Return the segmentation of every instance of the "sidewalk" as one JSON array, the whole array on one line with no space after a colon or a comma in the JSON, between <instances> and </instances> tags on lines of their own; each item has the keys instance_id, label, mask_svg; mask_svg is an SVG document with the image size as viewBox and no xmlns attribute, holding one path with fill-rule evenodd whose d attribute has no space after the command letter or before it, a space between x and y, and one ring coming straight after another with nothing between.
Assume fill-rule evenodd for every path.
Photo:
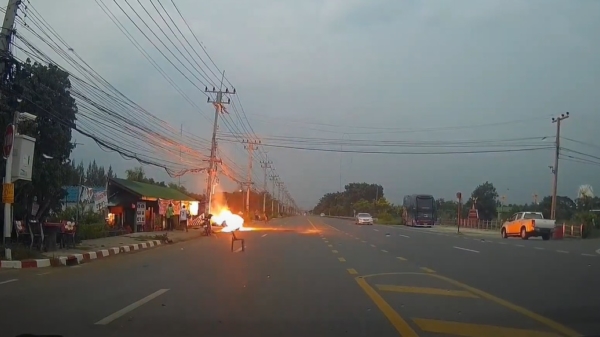
<instances>
[{"instance_id":1,"label":"sidewalk","mask_svg":"<svg viewBox=\"0 0 600 337\"><path fill-rule=\"evenodd\" d=\"M100 258L104 258L118 254L127 253L171 243L181 242L201 237L202 231L200 228L190 228L188 232L179 231L167 232L166 231L133 233L125 235L89 240L84 240L74 248L66 249L60 249L56 251L44 253L44 258L39 259L6 261L7 260L0 261L0 268L38 268L56 266L69 266L83 263Z\"/></svg>"}]
</instances>

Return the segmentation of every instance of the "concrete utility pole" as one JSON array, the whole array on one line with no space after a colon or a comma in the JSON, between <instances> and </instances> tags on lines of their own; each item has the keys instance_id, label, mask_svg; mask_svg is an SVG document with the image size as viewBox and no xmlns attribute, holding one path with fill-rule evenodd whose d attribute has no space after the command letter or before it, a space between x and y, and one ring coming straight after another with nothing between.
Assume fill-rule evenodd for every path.
<instances>
[{"instance_id":1,"label":"concrete utility pole","mask_svg":"<svg viewBox=\"0 0 600 337\"><path fill-rule=\"evenodd\" d=\"M282 196L282 192L283 186L284 186L282 181L277 181L278 189L278 198L277 196L278 204L278 214L281 214L282 208L282 204L281 200Z\"/></svg>"},{"instance_id":2,"label":"concrete utility pole","mask_svg":"<svg viewBox=\"0 0 600 337\"><path fill-rule=\"evenodd\" d=\"M180 165L182 162L182 149L181 145L183 142L183 124L182 122L180 132L181 142L179 147L180 149L179 153L180 155ZM181 187L181 174L178 178L178 186Z\"/></svg>"},{"instance_id":3,"label":"concrete utility pole","mask_svg":"<svg viewBox=\"0 0 600 337\"><path fill-rule=\"evenodd\" d=\"M278 175L272 175L271 174L270 179L272 182L271 204L271 215L272 217L275 213L274 212L274 206L276 198L275 195L275 187L277 183L278 177L279 179Z\"/></svg>"},{"instance_id":4,"label":"concrete utility pole","mask_svg":"<svg viewBox=\"0 0 600 337\"><path fill-rule=\"evenodd\" d=\"M15 21L21 0L9 0L5 13L2 29L0 32L0 58L5 61L2 69L1 86L11 85L9 83L4 83L10 75L12 57L10 48L13 34ZM10 238L12 233L12 203L8 202L4 204L4 211L3 244L5 239L6 238ZM4 184L12 184L11 170L12 166L12 159L13 151L11 145L11 149L7 156ZM16 128L18 121L18 113L15 111L13 119L13 139L17 132Z\"/></svg>"},{"instance_id":5,"label":"concrete utility pole","mask_svg":"<svg viewBox=\"0 0 600 337\"><path fill-rule=\"evenodd\" d=\"M272 163L273 162L268 160L268 156L266 154L266 160L262 161L261 162L261 168L263 168L264 172L264 176L263 197L263 213L266 214L266 199L268 191L267 181L268 177L268 175L267 170L271 168Z\"/></svg>"},{"instance_id":6,"label":"concrete utility pole","mask_svg":"<svg viewBox=\"0 0 600 337\"><path fill-rule=\"evenodd\" d=\"M246 211L249 215L250 211L250 195L252 184L253 184L252 179L253 157L253 153L257 148L261 141L251 140L243 140L244 146L248 151L249 156L248 159L248 169L246 185L247 184L246 208Z\"/></svg>"},{"instance_id":7,"label":"concrete utility pole","mask_svg":"<svg viewBox=\"0 0 600 337\"><path fill-rule=\"evenodd\" d=\"M564 113L559 116L555 118L552 118L552 123L556 123L557 127L556 131L555 150L555 156L554 165L552 171L554 175L553 184L552 200L551 209L551 219L555 221L557 194L559 165L560 145L560 141L561 121L569 118L569 112Z\"/></svg>"},{"instance_id":8,"label":"concrete utility pole","mask_svg":"<svg viewBox=\"0 0 600 337\"><path fill-rule=\"evenodd\" d=\"M236 94L235 87L232 92L227 88L223 91L223 80L222 78L220 90L217 90L213 87L211 91L205 86L205 92L215 94L215 99L208 98L206 102L214 104L215 109L215 113L211 145L211 151L209 163L208 178L206 191L207 205L206 207L207 213L211 213L212 194L217 162L216 154L217 152L217 144L216 137L218 126L218 119L220 114L228 112L224 109L224 105L228 104L232 101L228 96L226 101L224 101L224 95ZM223 79L225 73L223 70Z\"/></svg>"}]
</instances>

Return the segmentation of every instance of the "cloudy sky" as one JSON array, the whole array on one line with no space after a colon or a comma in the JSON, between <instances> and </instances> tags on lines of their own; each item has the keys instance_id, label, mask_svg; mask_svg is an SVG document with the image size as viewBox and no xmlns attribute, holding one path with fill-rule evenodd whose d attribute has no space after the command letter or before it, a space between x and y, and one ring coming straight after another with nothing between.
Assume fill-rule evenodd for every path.
<instances>
[{"instance_id":1,"label":"cloudy sky","mask_svg":"<svg viewBox=\"0 0 600 337\"><path fill-rule=\"evenodd\" d=\"M454 154L447 152L476 152L501 149L552 147L555 127L550 118L569 111L571 117L563 122L562 145L568 150L560 164L559 194L575 196L579 184L599 186L600 144L598 137L600 93L600 1L571 1L485 1L305 0L301 1L175 0L177 6L214 62L236 88L244 113L281 179L301 207L313 207L324 193L340 190L340 183L363 182L381 183L390 201L399 202L404 194L429 193L450 199L458 190L467 193L484 181L492 181L509 202L529 202L533 194L546 195L551 192L553 153L551 149L521 152ZM102 1L140 44L196 105L185 100L132 44L95 1L31 0L32 6L89 65L133 101L172 126L174 139L182 124L186 137L195 137L198 153L209 154L201 145L211 138L212 105L206 103L206 97L173 67L174 57L152 35L158 50L146 39L112 0ZM249 161L243 145L230 140L247 139L248 135L233 136L239 130L244 133L244 114L230 112L230 129L220 124L220 146L230 168L240 176ZM100 149L92 140L76 134L79 145L73 156L78 160L93 160L112 167L120 174L137 163ZM206 63L212 66L169 0L139 0L150 11L161 3ZM186 174L181 181L200 193L206 175ZM117 1L143 31L148 31L124 0ZM160 180L170 180L164 169L146 167L148 174ZM150 21L137 0L128 0L138 14ZM155 13L151 27L158 32L158 25L171 34ZM254 179L263 184L259 162L254 162ZM21 33L41 48L43 44L23 28ZM221 184L231 190L235 185L223 178ZM396 152L390 154L338 152ZM199 168L206 164L194 156ZM510 139L511 146L499 147Z\"/></svg>"}]
</instances>

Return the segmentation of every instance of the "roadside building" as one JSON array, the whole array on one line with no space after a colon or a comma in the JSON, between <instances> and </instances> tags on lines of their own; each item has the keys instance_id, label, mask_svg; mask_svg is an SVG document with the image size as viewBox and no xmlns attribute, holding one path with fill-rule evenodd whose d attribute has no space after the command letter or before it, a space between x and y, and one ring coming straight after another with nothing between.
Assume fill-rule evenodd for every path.
<instances>
[{"instance_id":1,"label":"roadside building","mask_svg":"<svg viewBox=\"0 0 600 337\"><path fill-rule=\"evenodd\" d=\"M125 228L129 231L135 232L144 231L162 230L165 225L165 215L167 206L172 203L174 207L176 217L178 217L181 205L186 205L186 208L190 210L191 215L194 216L198 214L199 205L198 201L192 197L185 194L178 190L153 184L145 183L123 179L112 178L108 180L107 188L108 210L109 208L108 222L110 227ZM175 223L179 223L178 218Z\"/></svg>"}]
</instances>

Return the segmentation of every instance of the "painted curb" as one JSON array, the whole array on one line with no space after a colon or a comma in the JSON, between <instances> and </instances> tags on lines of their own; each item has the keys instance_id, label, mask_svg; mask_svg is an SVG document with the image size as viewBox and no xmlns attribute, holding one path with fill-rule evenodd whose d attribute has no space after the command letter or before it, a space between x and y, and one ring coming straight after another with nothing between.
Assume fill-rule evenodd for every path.
<instances>
[{"instance_id":1,"label":"painted curb","mask_svg":"<svg viewBox=\"0 0 600 337\"><path fill-rule=\"evenodd\" d=\"M13 269L36 268L41 268L55 266L68 266L75 265L98 259L104 258L122 253L126 253L154 247L162 245L161 240L153 240L135 244L127 245L105 249L97 251L70 255L52 259L37 259L17 261L8 261L4 260L0 261L0 269Z\"/></svg>"}]
</instances>

